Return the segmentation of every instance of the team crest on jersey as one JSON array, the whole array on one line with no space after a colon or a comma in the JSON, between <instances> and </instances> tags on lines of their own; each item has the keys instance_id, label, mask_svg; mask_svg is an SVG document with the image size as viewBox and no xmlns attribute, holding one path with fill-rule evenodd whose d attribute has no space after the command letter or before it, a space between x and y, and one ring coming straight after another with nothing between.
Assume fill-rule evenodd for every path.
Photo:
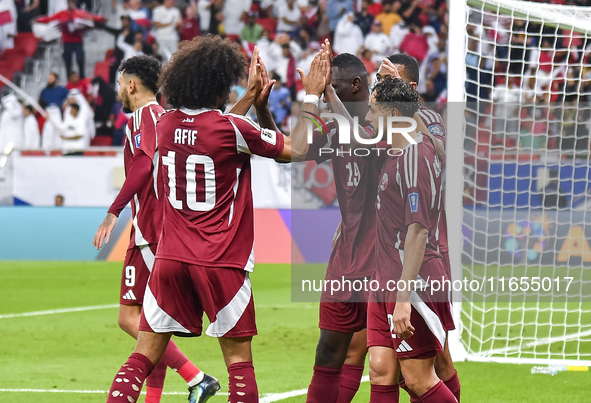
<instances>
[{"instance_id":1,"label":"team crest on jersey","mask_svg":"<svg viewBox=\"0 0 591 403\"><path fill-rule=\"evenodd\" d=\"M429 132L433 135L441 135L443 134L440 125L436 124L432 125L431 124L428 128Z\"/></svg>"},{"instance_id":2,"label":"team crest on jersey","mask_svg":"<svg viewBox=\"0 0 591 403\"><path fill-rule=\"evenodd\" d=\"M138 133L138 134L134 136L134 137L136 148L139 148L140 146L141 136L141 132Z\"/></svg>"},{"instance_id":3,"label":"team crest on jersey","mask_svg":"<svg viewBox=\"0 0 591 403\"><path fill-rule=\"evenodd\" d=\"M387 173L384 173L384 174L382 177L379 187L381 191L385 191L387 187L388 183L388 177Z\"/></svg>"},{"instance_id":4,"label":"team crest on jersey","mask_svg":"<svg viewBox=\"0 0 591 403\"><path fill-rule=\"evenodd\" d=\"M415 192L408 194L410 209L411 213L416 213L418 212L419 194Z\"/></svg>"},{"instance_id":5,"label":"team crest on jersey","mask_svg":"<svg viewBox=\"0 0 591 403\"><path fill-rule=\"evenodd\" d=\"M275 131L268 129L263 128L261 131L261 139L265 141L272 145L276 145L277 138L276 137L277 135Z\"/></svg>"}]
</instances>

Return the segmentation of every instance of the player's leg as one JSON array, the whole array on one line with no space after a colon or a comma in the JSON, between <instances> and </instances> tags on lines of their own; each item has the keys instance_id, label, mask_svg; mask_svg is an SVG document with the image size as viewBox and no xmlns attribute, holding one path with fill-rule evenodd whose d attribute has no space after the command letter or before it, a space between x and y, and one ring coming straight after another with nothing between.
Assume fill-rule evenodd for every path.
<instances>
[{"instance_id":1,"label":"player's leg","mask_svg":"<svg viewBox=\"0 0 591 403\"><path fill-rule=\"evenodd\" d=\"M369 348L369 369L371 389L370 402L389 403L397 403L399 398L399 390L398 381L400 372L391 333L391 328L388 318L386 303L381 302L377 303L377 292L371 292L367 308L367 344ZM382 301L386 299L385 295L382 293L379 298Z\"/></svg>"},{"instance_id":2,"label":"player's leg","mask_svg":"<svg viewBox=\"0 0 591 403\"><path fill-rule=\"evenodd\" d=\"M171 337L172 333L160 333L144 332L140 331L138 335L138 340L134 351L123 366L119 370L114 379L107 399L107 403L115 403L120 402L122 398L130 402L137 402L144 382L151 373L163 354Z\"/></svg>"},{"instance_id":3,"label":"player's leg","mask_svg":"<svg viewBox=\"0 0 591 403\"><path fill-rule=\"evenodd\" d=\"M258 402L258 389L254 371L251 347L252 336L247 337L219 337L219 341L229 376L229 396L228 401L231 403L241 402L248 403Z\"/></svg>"},{"instance_id":4,"label":"player's leg","mask_svg":"<svg viewBox=\"0 0 591 403\"><path fill-rule=\"evenodd\" d=\"M435 363L435 370L437 375L454 395L459 403L460 401L460 395L461 387L457 372L454 366L449 349L448 340L446 337L446 340L443 353L436 356Z\"/></svg>"},{"instance_id":5,"label":"player's leg","mask_svg":"<svg viewBox=\"0 0 591 403\"><path fill-rule=\"evenodd\" d=\"M353 333L345 333L321 328L319 341L316 348L315 363L312 378L308 390L306 403L336 403L339 395L339 386L342 366L345 361ZM325 305L328 303L324 303L320 305Z\"/></svg>"},{"instance_id":6,"label":"player's leg","mask_svg":"<svg viewBox=\"0 0 591 403\"><path fill-rule=\"evenodd\" d=\"M370 399L370 403L398 403L399 397L399 389L398 382L400 371L394 348L383 346L371 346L369 349L369 370L371 390Z\"/></svg>"},{"instance_id":7,"label":"player's leg","mask_svg":"<svg viewBox=\"0 0 591 403\"><path fill-rule=\"evenodd\" d=\"M454 395L447 387L437 376L434 369L434 365L435 357L422 359L410 358L399 358L401 371L404 377L407 387L420 397L420 401L424 403L456 403L457 401Z\"/></svg>"},{"instance_id":8,"label":"player's leg","mask_svg":"<svg viewBox=\"0 0 591 403\"><path fill-rule=\"evenodd\" d=\"M123 269L120 296L120 305L118 323L122 330L137 339L141 314L141 306L143 302L146 286L155 261L154 256L157 247L156 243L147 246L131 248L127 251ZM146 402L151 403L159 403L166 375L166 367L170 367L181 375L190 388L205 380L215 379L203 373L182 353L175 343L171 340L161 360L152 373L146 380L147 390Z\"/></svg>"},{"instance_id":9,"label":"player's leg","mask_svg":"<svg viewBox=\"0 0 591 403\"><path fill-rule=\"evenodd\" d=\"M367 354L367 330L361 330L353 335L348 349L346 358L342 368L339 384L339 394L337 403L347 403L351 402L359 388L364 369L364 365Z\"/></svg>"}]
</instances>

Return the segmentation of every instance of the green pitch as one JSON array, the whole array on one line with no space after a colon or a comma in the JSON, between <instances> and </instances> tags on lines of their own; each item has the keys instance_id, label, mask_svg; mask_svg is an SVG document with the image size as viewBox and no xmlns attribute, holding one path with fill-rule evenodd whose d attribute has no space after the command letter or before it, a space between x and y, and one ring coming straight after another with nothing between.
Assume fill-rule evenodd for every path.
<instances>
[{"instance_id":1,"label":"green pitch","mask_svg":"<svg viewBox=\"0 0 591 403\"><path fill-rule=\"evenodd\" d=\"M112 377L134 348L134 341L117 327L117 308L105 308L74 312L48 313L42 315L5 317L9 314L117 304L121 264L100 262L0 262L0 402L18 403L83 402L104 402L107 394L93 393L53 393L47 391L104 391L109 389ZM254 338L253 346L259 390L262 396L307 388L310 379L318 333L317 325L318 313L315 303L290 303L290 270L288 265L257 265L252 280L257 308L258 336ZM462 384L462 402L588 402L591 394L591 373L560 373L554 377L530 374L531 365L506 365L463 362L456 364ZM175 339L181 348L197 366L220 379L224 391L226 387L226 373L216 340L205 336L194 339ZM186 386L180 376L169 370L164 392L183 392L183 395L164 395L163 402L186 402ZM369 384L364 382L354 402L367 402L369 398ZM306 397L302 395L279 401L289 403L304 402ZM5 389L38 389L44 392L9 392ZM211 399L211 403L227 401L225 395ZM406 394L402 392L401 402L408 402Z\"/></svg>"}]
</instances>

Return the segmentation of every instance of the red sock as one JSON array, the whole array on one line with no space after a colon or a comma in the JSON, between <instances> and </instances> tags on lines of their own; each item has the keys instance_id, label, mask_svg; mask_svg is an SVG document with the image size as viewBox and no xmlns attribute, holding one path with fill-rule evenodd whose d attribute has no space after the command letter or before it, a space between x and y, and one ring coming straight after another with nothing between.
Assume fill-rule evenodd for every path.
<instances>
[{"instance_id":1,"label":"red sock","mask_svg":"<svg viewBox=\"0 0 591 403\"><path fill-rule=\"evenodd\" d=\"M146 379L146 396L145 403L160 403L161 398L166 374L167 366L161 360L151 373Z\"/></svg>"},{"instance_id":2,"label":"red sock","mask_svg":"<svg viewBox=\"0 0 591 403\"><path fill-rule=\"evenodd\" d=\"M229 365L228 367L229 379L229 392L228 403L258 403L258 391L253 364L252 362L241 362Z\"/></svg>"},{"instance_id":3,"label":"red sock","mask_svg":"<svg viewBox=\"0 0 591 403\"><path fill-rule=\"evenodd\" d=\"M363 366L347 365L343 365L340 377L339 386L339 391L337 403L350 403L358 390L360 386L361 377L362 377L364 368Z\"/></svg>"},{"instance_id":4,"label":"red sock","mask_svg":"<svg viewBox=\"0 0 591 403\"><path fill-rule=\"evenodd\" d=\"M184 354L171 339L160 362L162 362L166 365L179 373L188 384L191 381L201 372Z\"/></svg>"},{"instance_id":5,"label":"red sock","mask_svg":"<svg viewBox=\"0 0 591 403\"><path fill-rule=\"evenodd\" d=\"M443 381L444 383L457 399L458 403L460 402L460 391L461 387L457 372L457 370L452 377L445 381Z\"/></svg>"},{"instance_id":6,"label":"red sock","mask_svg":"<svg viewBox=\"0 0 591 403\"><path fill-rule=\"evenodd\" d=\"M341 368L336 368L320 366L315 365L312 378L308 390L306 401L306 403L336 403L338 398L339 390L339 384L341 372Z\"/></svg>"},{"instance_id":7,"label":"red sock","mask_svg":"<svg viewBox=\"0 0 591 403\"><path fill-rule=\"evenodd\" d=\"M120 403L124 401L131 403L135 403L140 395L143 384L146 378L152 371L154 367L148 358L141 354L137 353L133 353L119 370L111 386L107 400L107 403Z\"/></svg>"},{"instance_id":8,"label":"red sock","mask_svg":"<svg viewBox=\"0 0 591 403\"><path fill-rule=\"evenodd\" d=\"M371 385L370 399L370 403L399 403L399 385L375 385Z\"/></svg>"},{"instance_id":9,"label":"red sock","mask_svg":"<svg viewBox=\"0 0 591 403\"><path fill-rule=\"evenodd\" d=\"M457 401L453 394L441 380L436 385L427 392L419 397L423 403L456 403Z\"/></svg>"},{"instance_id":10,"label":"red sock","mask_svg":"<svg viewBox=\"0 0 591 403\"><path fill-rule=\"evenodd\" d=\"M410 397L410 402L413 403L421 403L421 399L409 388L406 386L405 381L402 381L399 385L399 387L403 389L407 392Z\"/></svg>"}]
</instances>

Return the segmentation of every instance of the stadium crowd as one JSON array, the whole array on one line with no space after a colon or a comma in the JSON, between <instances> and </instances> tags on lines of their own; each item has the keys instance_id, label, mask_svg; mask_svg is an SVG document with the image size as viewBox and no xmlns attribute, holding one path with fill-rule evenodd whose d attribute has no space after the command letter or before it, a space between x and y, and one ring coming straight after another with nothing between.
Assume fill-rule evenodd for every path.
<instances>
[{"instance_id":1,"label":"stadium crowd","mask_svg":"<svg viewBox=\"0 0 591 403\"><path fill-rule=\"evenodd\" d=\"M166 62L176 50L179 42L210 33L222 36L241 44L243 53L250 58L256 45L276 84L270 98L270 108L277 124L286 133L290 132L292 103L303 99L303 85L295 69L300 68L307 72L311 61L325 38L333 40L335 53L351 53L357 55L368 69L370 85L375 81L375 74L384 56L404 51L418 60L421 67L421 80L418 90L426 102L445 101L447 84L446 59L447 25L448 18L445 0L389 0L378 1L366 0L199 0L181 4L173 0L155 1L125 0L122 4L111 0L116 17L108 21L84 10L93 10L90 0L76 2L72 0L47 6L47 16L26 20L37 25L57 20L63 22L76 18L86 22L71 32L68 24L61 23L64 61L68 77L65 88L59 85L59 77L53 72L38 99L50 118L48 122L34 111L38 121L40 135L34 134L26 142L23 130L27 104L19 105L14 95L9 95L3 102L2 118L11 128L10 133L0 128L0 150L7 141L1 138L11 136L16 149L62 150L69 154L77 154L92 145L122 145L124 126L129 116L122 112L120 99L116 99L117 70L122 61L134 55L151 55ZM84 33L93 28L106 30L114 36L114 48L107 52L104 63L97 64L94 78L85 78ZM228 111L246 91L246 80L233 87L228 102Z\"/></svg>"},{"instance_id":2,"label":"stadium crowd","mask_svg":"<svg viewBox=\"0 0 591 403\"><path fill-rule=\"evenodd\" d=\"M466 90L469 106L467 115L469 140L464 144L467 150L482 156L502 159L509 152L520 149L525 158L541 158L548 150L560 150L565 158L579 157L588 158L591 109L591 43L580 33L507 16L498 16L477 11L469 15L466 63ZM567 5L580 5L580 1L561 1Z\"/></svg>"}]
</instances>

